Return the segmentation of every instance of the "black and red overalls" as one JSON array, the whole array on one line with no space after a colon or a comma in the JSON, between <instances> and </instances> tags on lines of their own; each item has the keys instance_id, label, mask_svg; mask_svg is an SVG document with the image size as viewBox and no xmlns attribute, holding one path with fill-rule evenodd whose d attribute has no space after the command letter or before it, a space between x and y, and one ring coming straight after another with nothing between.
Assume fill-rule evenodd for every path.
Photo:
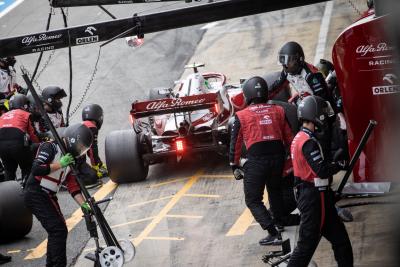
<instances>
[{"instance_id":1,"label":"black and red overalls","mask_svg":"<svg viewBox=\"0 0 400 267\"><path fill-rule=\"evenodd\" d=\"M25 203L42 225L48 233L47 254L46 267L63 267L67 265L66 250L66 245L68 230L62 213L58 201L56 194L63 183L67 186L68 190L72 197L80 193L80 189L75 177L68 170L68 168L63 168L51 173L50 164L59 160L60 154L55 143L51 142L45 142L40 144L32 166L32 170L25 187Z\"/></svg>"},{"instance_id":2,"label":"black and red overalls","mask_svg":"<svg viewBox=\"0 0 400 267\"><path fill-rule=\"evenodd\" d=\"M21 169L22 179L26 179L29 174L31 169L33 156L30 148L30 144L39 142L38 137L37 137L30 118L30 113L21 109L15 109L3 114L0 118L0 157L3 163L5 171L5 180L16 180L16 171L19 165Z\"/></svg>"},{"instance_id":3,"label":"black and red overalls","mask_svg":"<svg viewBox=\"0 0 400 267\"><path fill-rule=\"evenodd\" d=\"M299 238L297 245L292 254L288 266L291 267L305 267L309 264L322 236L324 236L332 245L334 251L334 255L339 267L349 267L353 266L353 258L352 247L345 226L338 216L336 211L333 191L329 187L329 178L340 170L338 166L325 160L319 143L312 132L306 128L302 128L297 134L293 140L291 147L291 153L296 181L297 197L297 206L301 214L301 219L299 233ZM318 187L316 186L325 184L325 186Z\"/></svg>"},{"instance_id":4,"label":"black and red overalls","mask_svg":"<svg viewBox=\"0 0 400 267\"><path fill-rule=\"evenodd\" d=\"M90 148L87 153L88 156L90 160L91 165L93 166L101 164L102 165L103 163L100 158L98 154L98 129L95 123L91 121L83 121L82 123L90 129L93 135L93 142Z\"/></svg>"},{"instance_id":5,"label":"black and red overalls","mask_svg":"<svg viewBox=\"0 0 400 267\"><path fill-rule=\"evenodd\" d=\"M242 150L242 143L246 146L248 159L243 168L244 172L244 191L246 204L252 213L255 219L261 226L264 230L268 230L271 235L275 235L276 230L274 226L274 222L263 202L263 197L265 186L269 196L271 209L276 219L280 218L283 210L283 200L281 182L283 168L286 152L284 148L289 146L293 137L291 130L285 116L284 110L281 106L269 104L253 104L243 110L236 113L235 120L232 128L229 158L231 164L238 166Z\"/></svg>"}]
</instances>

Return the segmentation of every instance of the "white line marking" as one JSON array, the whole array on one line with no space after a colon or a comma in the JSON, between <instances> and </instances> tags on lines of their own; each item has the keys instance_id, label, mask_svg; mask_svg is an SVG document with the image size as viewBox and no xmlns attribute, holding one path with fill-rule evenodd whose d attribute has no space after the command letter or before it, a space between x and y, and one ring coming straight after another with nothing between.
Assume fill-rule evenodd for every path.
<instances>
[{"instance_id":1,"label":"white line marking","mask_svg":"<svg viewBox=\"0 0 400 267\"><path fill-rule=\"evenodd\" d=\"M25 0L18 0L12 4L5 9L1 12L0 13L0 18L2 18L4 16L13 9L23 2Z\"/></svg>"},{"instance_id":2,"label":"white line marking","mask_svg":"<svg viewBox=\"0 0 400 267\"><path fill-rule=\"evenodd\" d=\"M204 30L212 28L219 24L219 22L213 22L209 23L202 27L201 29Z\"/></svg>"},{"instance_id":3,"label":"white line marking","mask_svg":"<svg viewBox=\"0 0 400 267\"><path fill-rule=\"evenodd\" d=\"M318 64L319 60L324 57L328 32L329 30L329 26L331 19L333 7L333 1L330 1L326 3L326 4L323 16L321 23L320 31L319 35L318 42L316 49L314 61L314 65Z\"/></svg>"}]
</instances>

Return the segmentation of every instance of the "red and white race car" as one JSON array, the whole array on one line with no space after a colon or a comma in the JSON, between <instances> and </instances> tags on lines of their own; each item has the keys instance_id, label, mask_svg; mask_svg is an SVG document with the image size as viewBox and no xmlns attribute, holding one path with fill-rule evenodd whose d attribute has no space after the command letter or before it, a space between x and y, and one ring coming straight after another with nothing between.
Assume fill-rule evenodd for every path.
<instances>
[{"instance_id":1,"label":"red and white race car","mask_svg":"<svg viewBox=\"0 0 400 267\"><path fill-rule=\"evenodd\" d=\"M205 64L191 64L184 68L191 68L195 71L185 79L176 83L175 89L165 88L156 88L150 91L149 99L145 101L133 101L130 116L133 129L112 132L107 136L105 146L106 160L111 179L118 183L131 182L144 180L147 176L150 165L166 161L178 161L189 154L212 151L222 154L226 154L229 144L229 119L234 115L236 111L242 109L245 105L240 86L226 85L226 75L219 73L199 73L197 69Z\"/></svg>"}]
</instances>

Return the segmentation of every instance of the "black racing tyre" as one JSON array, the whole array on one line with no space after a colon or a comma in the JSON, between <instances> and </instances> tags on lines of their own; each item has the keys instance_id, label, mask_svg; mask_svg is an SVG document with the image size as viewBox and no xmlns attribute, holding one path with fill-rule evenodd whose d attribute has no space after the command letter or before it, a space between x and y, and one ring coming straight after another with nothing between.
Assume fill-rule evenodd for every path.
<instances>
[{"instance_id":1,"label":"black racing tyre","mask_svg":"<svg viewBox=\"0 0 400 267\"><path fill-rule=\"evenodd\" d=\"M8 181L0 183L0 243L14 240L22 238L30 232L32 227L32 219L33 219L31 211L25 206L24 202L24 198L23 191L20 184L15 181Z\"/></svg>"},{"instance_id":2,"label":"black racing tyre","mask_svg":"<svg viewBox=\"0 0 400 267\"><path fill-rule=\"evenodd\" d=\"M300 126L297 115L297 106L294 105L289 103L275 100L271 100L267 103L275 104L283 107L285 111L286 117L293 133L294 134L295 134L299 131L300 127Z\"/></svg>"},{"instance_id":3,"label":"black racing tyre","mask_svg":"<svg viewBox=\"0 0 400 267\"><path fill-rule=\"evenodd\" d=\"M106 138L105 143L105 149L106 163L111 180L116 183L121 183L138 182L146 179L149 167L142 160L137 134L132 130L112 131Z\"/></svg>"}]
</instances>

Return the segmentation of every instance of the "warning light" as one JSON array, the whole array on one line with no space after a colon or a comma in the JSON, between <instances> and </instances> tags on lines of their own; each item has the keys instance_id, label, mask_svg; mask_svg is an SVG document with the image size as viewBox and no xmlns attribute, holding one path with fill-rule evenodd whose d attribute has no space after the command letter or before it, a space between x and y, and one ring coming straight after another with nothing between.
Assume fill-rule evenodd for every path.
<instances>
[{"instance_id":1,"label":"warning light","mask_svg":"<svg viewBox=\"0 0 400 267\"><path fill-rule=\"evenodd\" d=\"M183 152L184 150L184 145L183 140L176 140L176 148L177 152Z\"/></svg>"}]
</instances>

